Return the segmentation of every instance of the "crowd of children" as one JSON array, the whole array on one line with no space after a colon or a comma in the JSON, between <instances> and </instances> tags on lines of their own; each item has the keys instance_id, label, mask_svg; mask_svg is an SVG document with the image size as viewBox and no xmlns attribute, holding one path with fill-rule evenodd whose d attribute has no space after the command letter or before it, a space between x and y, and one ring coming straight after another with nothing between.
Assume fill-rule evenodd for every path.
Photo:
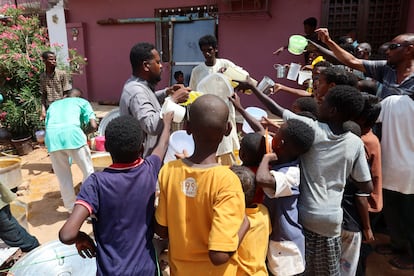
<instances>
[{"instance_id":1,"label":"crowd of children","mask_svg":"<svg viewBox=\"0 0 414 276\"><path fill-rule=\"evenodd\" d=\"M363 238L368 242L374 240L369 212L379 212L382 208L382 184L380 142L371 131L378 118L385 123L388 119L381 109L379 98L359 91L355 75L324 61L314 68L314 97L303 97L296 100L291 110L283 108L268 95L259 91L252 80L239 81L234 94L226 99L208 93L198 98L189 106L185 127L194 140L194 153L190 156L161 165L167 147L173 113L163 114L162 131L152 152L142 158L144 135L137 120L128 116L122 116L110 122L105 133L106 139L105 146L112 156L113 164L102 172L92 174L83 184L71 216L59 232L59 239L66 244L75 244L81 256L97 257L98 275L153 275L159 271L157 257L160 252L155 252L152 242L154 234L168 241L168 252L171 275L314 275L355 275L360 261L359 255ZM222 139L233 131L229 117L229 102L244 118L255 132L244 135L240 143L239 155L242 165L222 165L217 162L217 152ZM237 92L249 90L273 114L283 119L284 123L269 132L268 119L265 127L242 107ZM79 229L88 216L92 216L95 242ZM158 207L154 205L155 191L157 182L159 186ZM390 98L387 104L398 106L399 99ZM270 146L268 136L271 131L273 137ZM202 51L213 52L214 46ZM329 46L334 46L324 37Z\"/></svg>"}]
</instances>

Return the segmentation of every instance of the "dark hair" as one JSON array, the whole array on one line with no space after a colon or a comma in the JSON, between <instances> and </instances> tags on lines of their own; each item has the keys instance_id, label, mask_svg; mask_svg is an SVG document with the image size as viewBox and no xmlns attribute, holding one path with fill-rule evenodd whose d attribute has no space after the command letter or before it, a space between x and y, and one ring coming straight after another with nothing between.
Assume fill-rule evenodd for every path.
<instances>
[{"instance_id":1,"label":"dark hair","mask_svg":"<svg viewBox=\"0 0 414 276\"><path fill-rule=\"evenodd\" d=\"M347 85L351 86L356 87L358 83L358 81L357 77L353 74L349 72L348 72L344 69L337 66L333 66L327 68L319 74L324 75L327 83L334 83L337 85Z\"/></svg>"},{"instance_id":2,"label":"dark hair","mask_svg":"<svg viewBox=\"0 0 414 276\"><path fill-rule=\"evenodd\" d=\"M50 51L46 51L41 54L43 55L41 55L43 60L47 60L50 54L51 55L56 55L54 52Z\"/></svg>"},{"instance_id":3,"label":"dark hair","mask_svg":"<svg viewBox=\"0 0 414 276\"><path fill-rule=\"evenodd\" d=\"M71 89L67 90L66 89L63 93L63 95L69 97L74 93L78 91L80 94L81 95L83 94L82 90L78 88L72 87Z\"/></svg>"},{"instance_id":4,"label":"dark hair","mask_svg":"<svg viewBox=\"0 0 414 276\"><path fill-rule=\"evenodd\" d=\"M306 18L303 22L304 25L308 25L314 28L316 28L317 24L317 19L314 17L308 17L310 18Z\"/></svg>"},{"instance_id":5,"label":"dark hair","mask_svg":"<svg viewBox=\"0 0 414 276\"><path fill-rule=\"evenodd\" d=\"M361 92L365 92L372 95L376 96L377 92L377 86L376 81L369 79L358 80L358 87Z\"/></svg>"},{"instance_id":6,"label":"dark hair","mask_svg":"<svg viewBox=\"0 0 414 276\"><path fill-rule=\"evenodd\" d=\"M356 136L361 137L362 132L361 131L361 127L355 122L351 120L347 120L349 121L345 121L342 126L343 126L344 131L349 131L356 135Z\"/></svg>"},{"instance_id":7,"label":"dark hair","mask_svg":"<svg viewBox=\"0 0 414 276\"><path fill-rule=\"evenodd\" d=\"M154 58L154 56L152 52L155 48L156 47L152 44L146 42L142 42L142 43L135 44L131 49L130 54L130 61L132 69L132 74L135 75L140 65L142 65L144 61L150 60Z\"/></svg>"},{"instance_id":8,"label":"dark hair","mask_svg":"<svg viewBox=\"0 0 414 276\"><path fill-rule=\"evenodd\" d=\"M371 95L367 93L361 93L361 94L364 101L364 105L363 109L358 118L359 120L363 122L363 127L368 127L370 128L374 126L379 115L381 111L381 107L380 98L376 96Z\"/></svg>"},{"instance_id":9,"label":"dark hair","mask_svg":"<svg viewBox=\"0 0 414 276\"><path fill-rule=\"evenodd\" d=\"M199 39L199 46L201 50L202 46L211 46L215 49L217 49L217 40L215 36L211 35L205 35Z\"/></svg>"},{"instance_id":10,"label":"dark hair","mask_svg":"<svg viewBox=\"0 0 414 276\"><path fill-rule=\"evenodd\" d=\"M234 165L229 168L239 177L245 196L245 199L246 207L252 203L255 195L256 190L255 175L252 171L252 170L245 166Z\"/></svg>"},{"instance_id":11,"label":"dark hair","mask_svg":"<svg viewBox=\"0 0 414 276\"><path fill-rule=\"evenodd\" d=\"M109 122L106 128L105 133L105 146L106 150L110 153L114 162L123 163L130 163L135 161L139 156L140 151L141 151L144 138L143 132L138 122L134 117L130 116L121 116L116 118Z\"/></svg>"},{"instance_id":12,"label":"dark hair","mask_svg":"<svg viewBox=\"0 0 414 276\"><path fill-rule=\"evenodd\" d=\"M312 113L308 111L299 111L301 112L297 112L296 114L302 116L310 118L315 121L317 120L317 116L316 116Z\"/></svg>"},{"instance_id":13,"label":"dark hair","mask_svg":"<svg viewBox=\"0 0 414 276\"><path fill-rule=\"evenodd\" d=\"M332 63L328 61L324 60L322 61L320 61L314 65L314 69L316 67L323 67L327 68L332 66Z\"/></svg>"},{"instance_id":14,"label":"dark hair","mask_svg":"<svg viewBox=\"0 0 414 276\"><path fill-rule=\"evenodd\" d=\"M286 121L286 127L281 128L283 137L286 143L292 143L297 150L300 155L308 151L314 142L315 134L314 130L310 126L304 122L296 119L290 119Z\"/></svg>"},{"instance_id":15,"label":"dark hair","mask_svg":"<svg viewBox=\"0 0 414 276\"><path fill-rule=\"evenodd\" d=\"M177 71L175 72L174 73L174 78L177 79L180 75L184 75L182 71Z\"/></svg>"},{"instance_id":16,"label":"dark hair","mask_svg":"<svg viewBox=\"0 0 414 276\"><path fill-rule=\"evenodd\" d=\"M261 161L263 156L266 152L265 137L258 133L249 133L244 135L241 141L240 146L240 153L241 153L240 157L242 160L244 165L253 166L258 166Z\"/></svg>"},{"instance_id":17,"label":"dark hair","mask_svg":"<svg viewBox=\"0 0 414 276\"><path fill-rule=\"evenodd\" d=\"M335 107L337 112L341 114L344 121L351 120L357 118L360 114L364 106L364 101L360 92L357 88L347 85L336 85L328 90L328 92L325 96L325 100L330 106Z\"/></svg>"},{"instance_id":18,"label":"dark hair","mask_svg":"<svg viewBox=\"0 0 414 276\"><path fill-rule=\"evenodd\" d=\"M317 118L318 114L318 107L317 103L313 97L298 97L294 102L299 109L303 112L304 111L310 112L312 114Z\"/></svg>"}]
</instances>

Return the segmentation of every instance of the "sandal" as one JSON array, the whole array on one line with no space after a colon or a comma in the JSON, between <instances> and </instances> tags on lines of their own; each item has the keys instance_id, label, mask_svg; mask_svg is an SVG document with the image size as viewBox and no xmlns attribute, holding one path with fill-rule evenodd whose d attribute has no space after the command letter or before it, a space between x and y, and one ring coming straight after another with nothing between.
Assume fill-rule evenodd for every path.
<instances>
[{"instance_id":1,"label":"sandal","mask_svg":"<svg viewBox=\"0 0 414 276\"><path fill-rule=\"evenodd\" d=\"M398 253L396 249L390 244L380 244L376 246L375 249L376 252L381 255L392 255Z\"/></svg>"},{"instance_id":2,"label":"sandal","mask_svg":"<svg viewBox=\"0 0 414 276\"><path fill-rule=\"evenodd\" d=\"M398 256L400 257L396 257L390 260L389 259L389 264L390 264L395 267L402 270L413 270L414 268L414 262L411 257L410 259L408 256Z\"/></svg>"}]
</instances>

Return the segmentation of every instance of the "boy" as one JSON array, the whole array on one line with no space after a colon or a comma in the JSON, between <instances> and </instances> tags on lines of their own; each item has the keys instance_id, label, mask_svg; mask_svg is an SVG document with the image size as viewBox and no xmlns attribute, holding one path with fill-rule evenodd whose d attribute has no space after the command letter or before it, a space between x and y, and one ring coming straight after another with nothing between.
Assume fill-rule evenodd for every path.
<instances>
[{"instance_id":1,"label":"boy","mask_svg":"<svg viewBox=\"0 0 414 276\"><path fill-rule=\"evenodd\" d=\"M269 239L268 238L271 232L269 213L266 207L261 204L255 204L254 199L256 189L255 178L255 174L248 167L242 166L232 166L231 169L239 178L241 182L245 196L246 210L246 214L250 223L250 227L242 241L237 251L238 270L236 275L268 275L265 261L267 252Z\"/></svg>"},{"instance_id":2,"label":"boy","mask_svg":"<svg viewBox=\"0 0 414 276\"><path fill-rule=\"evenodd\" d=\"M358 265L360 257L360 252L362 241L362 231L366 241L370 242L375 239L371 230L368 208L368 200L369 194L360 193L356 187L352 179L348 179L344 189L343 200L342 198L343 220L341 238L341 258L340 260L341 276L351 276L356 275ZM344 129L349 131L359 137L361 136L361 127L353 121L348 121L343 124Z\"/></svg>"},{"instance_id":3,"label":"boy","mask_svg":"<svg viewBox=\"0 0 414 276\"><path fill-rule=\"evenodd\" d=\"M137 120L129 116L121 116L111 121L105 131L105 147L110 153L114 163L103 171L92 174L84 183L79 194L72 214L59 232L59 240L67 245L75 243L79 253L82 257L97 257L97 275L154 275L156 270L154 249L152 245L153 229L154 201L157 177L168 143L169 134L173 113L171 112L163 115L164 124L162 132L158 143L150 156L142 159L142 147L144 136ZM86 233L78 231L89 215L93 215L97 218L92 220L95 238L97 245L96 248L93 241Z\"/></svg>"},{"instance_id":4,"label":"boy","mask_svg":"<svg viewBox=\"0 0 414 276\"><path fill-rule=\"evenodd\" d=\"M219 97L212 95L203 95L195 100L190 108L187 132L193 135L195 146L194 154L188 158L172 161L164 165L159 175L159 183L160 189L159 204L156 210L156 233L162 238L169 238L170 243L169 252L169 263L172 275L234 275L237 270L237 263L234 254L242 237L248 229L248 224L243 224L245 213L245 206L244 197L239 178L226 166L222 166L216 163L216 154L217 148L224 135L228 135L231 130L227 120L229 112L227 105Z\"/></svg>"},{"instance_id":5,"label":"boy","mask_svg":"<svg viewBox=\"0 0 414 276\"><path fill-rule=\"evenodd\" d=\"M261 123L257 120L245 110L241 104L239 96L235 92L229 99L232 103L237 111L241 114L255 132L245 134L241 140L240 144L239 157L242 163L242 165L247 167L253 171L255 174L261 161L263 156L266 152L266 143L264 135L265 134L265 130ZM256 193L254 197L253 202L258 203L263 203L264 194L261 187L256 187Z\"/></svg>"},{"instance_id":6,"label":"boy","mask_svg":"<svg viewBox=\"0 0 414 276\"><path fill-rule=\"evenodd\" d=\"M281 107L270 98L257 90L251 82L244 82L239 85L238 89L252 89L253 93L262 101L271 112L285 120L297 119L306 123L315 130L315 140L310 150L300 157L302 169L301 174L301 191L298 203L299 220L304 229L306 245L306 273L314 275L339 275L339 261L341 252L340 243L340 236L342 220L342 214L341 203L344 187L348 176L352 177L361 192L371 193L372 187L371 178L362 142L359 138L352 134L343 130L343 123L351 119L362 111L363 101L361 94L357 89L346 85L337 85L329 90L323 99L318 112L318 121L297 115Z\"/></svg>"},{"instance_id":7,"label":"boy","mask_svg":"<svg viewBox=\"0 0 414 276\"><path fill-rule=\"evenodd\" d=\"M315 120L316 120L318 115L317 112L318 106L314 98L312 97L299 97L293 102L291 110L295 113L300 115L309 117Z\"/></svg>"},{"instance_id":8,"label":"boy","mask_svg":"<svg viewBox=\"0 0 414 276\"><path fill-rule=\"evenodd\" d=\"M176 84L183 84L184 86L184 73L181 71L177 71L175 72L174 73L174 78L176 82Z\"/></svg>"},{"instance_id":9,"label":"boy","mask_svg":"<svg viewBox=\"0 0 414 276\"><path fill-rule=\"evenodd\" d=\"M305 239L302 231L302 227L298 221L298 215L297 202L299 195L299 185L300 175L299 162L298 157L310 149L314 140L315 134L314 130L304 122L294 119L290 119L283 124L273 138L272 143L272 148L274 152L266 154L261 162L256 175L257 184L261 186L266 194L264 204L269 210L273 231L270 237L269 248L267 255L268 268L271 273L275 275L295 275L303 272L305 268Z\"/></svg>"}]
</instances>

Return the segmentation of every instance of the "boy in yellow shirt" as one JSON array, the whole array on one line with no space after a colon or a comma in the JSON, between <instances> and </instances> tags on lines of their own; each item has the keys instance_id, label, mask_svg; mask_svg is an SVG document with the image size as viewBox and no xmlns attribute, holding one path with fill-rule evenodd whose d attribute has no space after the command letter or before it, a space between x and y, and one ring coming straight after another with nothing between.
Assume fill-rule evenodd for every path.
<instances>
[{"instance_id":1,"label":"boy in yellow shirt","mask_svg":"<svg viewBox=\"0 0 414 276\"><path fill-rule=\"evenodd\" d=\"M219 97L212 95L202 95L190 106L187 132L193 135L195 146L194 154L188 158L173 161L166 164L161 170L159 175L160 197L155 216L156 220L155 232L162 238L169 238L169 263L172 275L236 275L237 265L235 253L241 239L249 227L248 221L245 217L245 207L244 196L239 178L226 166L222 166L216 163L216 154L217 148L224 135L229 135L232 126L227 122L229 111L227 105Z\"/></svg>"},{"instance_id":2,"label":"boy in yellow shirt","mask_svg":"<svg viewBox=\"0 0 414 276\"><path fill-rule=\"evenodd\" d=\"M266 257L269 241L269 236L271 232L270 218L268 210L263 204L256 204L254 200L256 192L256 186L255 175L252 170L245 166L232 166L231 169L239 178L241 182L245 196L246 209L245 211L249 221L250 227L242 241L238 249L237 254L238 265L237 276L263 276L268 275L266 264Z\"/></svg>"}]
</instances>

